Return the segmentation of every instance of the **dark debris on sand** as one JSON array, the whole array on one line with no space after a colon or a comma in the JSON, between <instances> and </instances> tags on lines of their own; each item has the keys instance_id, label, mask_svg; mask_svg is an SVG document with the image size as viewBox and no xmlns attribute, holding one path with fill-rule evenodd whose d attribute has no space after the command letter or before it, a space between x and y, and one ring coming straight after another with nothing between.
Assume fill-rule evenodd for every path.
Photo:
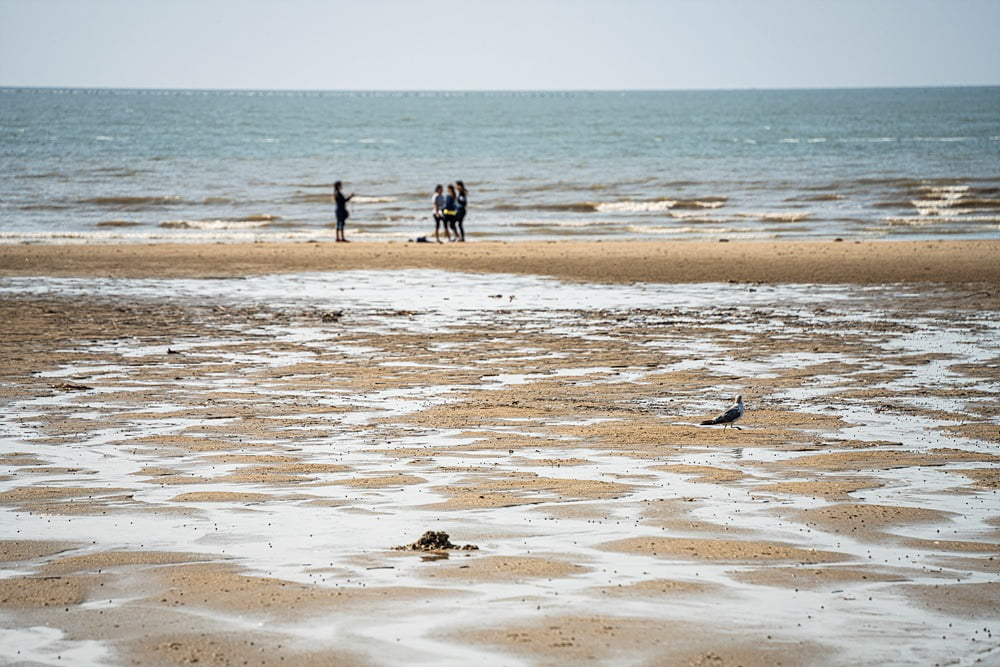
<instances>
[{"instance_id":1,"label":"dark debris on sand","mask_svg":"<svg viewBox=\"0 0 1000 667\"><path fill-rule=\"evenodd\" d=\"M394 550L407 551L422 551L427 552L432 551L455 550L471 551L478 550L478 546L470 544L459 546L451 543L447 533L440 531L427 531L416 541L408 545L401 545L393 548Z\"/></svg>"}]
</instances>

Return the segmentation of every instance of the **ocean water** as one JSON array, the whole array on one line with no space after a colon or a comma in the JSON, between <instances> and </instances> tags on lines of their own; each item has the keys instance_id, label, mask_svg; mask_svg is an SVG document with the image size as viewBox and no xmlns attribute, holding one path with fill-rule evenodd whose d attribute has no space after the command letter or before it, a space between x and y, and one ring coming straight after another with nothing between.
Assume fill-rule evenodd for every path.
<instances>
[{"instance_id":1,"label":"ocean water","mask_svg":"<svg viewBox=\"0 0 1000 667\"><path fill-rule=\"evenodd\" d=\"M432 233L431 200L433 186L463 179L470 190L468 239L669 239L870 238L1000 238L1000 88L964 88L776 91L475 93L363 92L268 92L0 89L0 242L88 242L332 240L331 183L339 178L354 193L347 233L355 240L407 240Z\"/></svg>"}]
</instances>

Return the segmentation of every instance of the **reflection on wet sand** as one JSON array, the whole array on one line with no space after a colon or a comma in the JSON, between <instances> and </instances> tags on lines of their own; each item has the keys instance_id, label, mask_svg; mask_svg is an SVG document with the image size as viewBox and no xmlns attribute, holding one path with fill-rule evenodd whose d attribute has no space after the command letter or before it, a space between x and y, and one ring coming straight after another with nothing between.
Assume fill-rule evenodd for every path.
<instances>
[{"instance_id":1,"label":"reflection on wet sand","mask_svg":"<svg viewBox=\"0 0 1000 667\"><path fill-rule=\"evenodd\" d=\"M616 661L832 664L993 659L1000 540L996 498L999 302L989 293L969 296L931 287L599 286L511 276L450 275L463 289L439 291L441 272L414 272L262 277L238 281L8 280L0 302L4 416L0 418L0 604L2 660L76 663L292 661L297 664L452 663L473 659L489 664ZM698 421L738 393L749 407L739 431L700 427ZM395 549L436 530L479 550L445 551L447 558Z\"/></svg>"}]
</instances>

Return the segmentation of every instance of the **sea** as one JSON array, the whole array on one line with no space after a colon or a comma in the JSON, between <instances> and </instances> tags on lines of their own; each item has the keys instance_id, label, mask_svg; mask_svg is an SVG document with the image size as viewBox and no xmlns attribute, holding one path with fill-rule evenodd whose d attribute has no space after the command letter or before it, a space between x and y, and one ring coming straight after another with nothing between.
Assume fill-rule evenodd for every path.
<instances>
[{"instance_id":1,"label":"sea","mask_svg":"<svg viewBox=\"0 0 1000 667\"><path fill-rule=\"evenodd\" d=\"M410 241L433 235L432 196L434 185L463 180L469 191L468 240L765 239L1000 239L1000 86L896 89L576 92L329 92L46 89L0 88L0 243L258 242L331 240L334 235L333 181L343 180L345 192L354 192L347 229L348 239Z\"/></svg>"}]
</instances>

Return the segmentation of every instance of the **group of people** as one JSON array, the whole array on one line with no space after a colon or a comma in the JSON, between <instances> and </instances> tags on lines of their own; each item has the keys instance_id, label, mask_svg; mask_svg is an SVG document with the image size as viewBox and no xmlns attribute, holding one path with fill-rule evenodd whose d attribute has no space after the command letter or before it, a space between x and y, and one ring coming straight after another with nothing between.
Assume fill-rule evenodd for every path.
<instances>
[{"instance_id":1,"label":"group of people","mask_svg":"<svg viewBox=\"0 0 1000 667\"><path fill-rule=\"evenodd\" d=\"M448 184L446 196L443 186L439 184L435 187L435 193L433 199L433 217L435 221L435 241L442 243L439 233L443 226L447 241L465 242L464 225L468 201L467 190L462 180L456 180L454 184ZM336 242L347 242L344 229L346 221L350 215L346 204L354 197L354 193L345 196L342 191L342 182L338 180L334 184L334 193L333 197L336 209Z\"/></svg>"},{"instance_id":2,"label":"group of people","mask_svg":"<svg viewBox=\"0 0 1000 667\"><path fill-rule=\"evenodd\" d=\"M439 230L443 227L447 241L465 242L464 223L467 207L467 190L462 180L456 180L455 184L448 184L447 189L448 194L444 196L442 185L438 184L435 188L435 194L433 198L433 217L435 221L435 240L440 244Z\"/></svg>"}]
</instances>

